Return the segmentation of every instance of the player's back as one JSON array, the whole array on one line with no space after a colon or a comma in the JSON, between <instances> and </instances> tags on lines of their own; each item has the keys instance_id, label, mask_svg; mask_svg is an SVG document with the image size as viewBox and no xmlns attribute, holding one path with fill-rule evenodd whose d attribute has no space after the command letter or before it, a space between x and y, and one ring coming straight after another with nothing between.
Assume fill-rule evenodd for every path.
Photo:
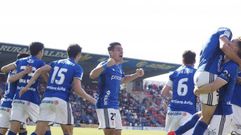
<instances>
[{"instance_id":1,"label":"player's back","mask_svg":"<svg viewBox=\"0 0 241 135\"><path fill-rule=\"evenodd\" d=\"M26 86L28 82L31 78L36 70L44 65L44 62L36 57L34 56L28 56L30 57L23 58L16 61L17 73L18 73L24 70L27 66L31 66L32 68L32 72L24 76L23 78L19 79L17 86L17 90L16 92L15 99L19 99L29 101L36 104L40 104L40 99L39 94L37 90L39 83L38 79L32 86L31 84L31 86L27 92L25 93L20 97L19 96L19 92L22 88Z\"/></svg>"},{"instance_id":2,"label":"player's back","mask_svg":"<svg viewBox=\"0 0 241 135\"><path fill-rule=\"evenodd\" d=\"M223 28L219 28L216 32L212 34L208 41L205 45L201 51L200 56L200 62L198 68L198 70L202 71L206 71L214 74L218 74L219 71L220 73L220 66L224 57L224 54L220 48L219 44L220 44L219 40L221 36L226 36L230 41L232 37L232 33L230 29L222 27Z\"/></svg>"},{"instance_id":3,"label":"player's back","mask_svg":"<svg viewBox=\"0 0 241 135\"><path fill-rule=\"evenodd\" d=\"M12 101L16 92L17 84L17 82L15 82L11 83L7 81L7 85L6 86L4 95L2 99L1 100L1 104L0 106L8 108L11 108L12 106ZM12 71L11 70L8 74L7 80L12 76L16 74L16 70Z\"/></svg>"},{"instance_id":4,"label":"player's back","mask_svg":"<svg viewBox=\"0 0 241 135\"><path fill-rule=\"evenodd\" d=\"M230 60L230 61L224 64L222 68L223 68L221 74L218 76L227 81L227 84L220 88L219 93L219 101L215 114L226 115L228 115L232 113L231 102L232 97L234 92L234 89L236 82L238 74L238 65L234 62Z\"/></svg>"},{"instance_id":5,"label":"player's back","mask_svg":"<svg viewBox=\"0 0 241 135\"><path fill-rule=\"evenodd\" d=\"M69 100L69 96L72 88L72 82L75 77L81 80L83 75L83 70L80 65L78 65L73 59L67 58L69 59L63 59L50 63L51 69L46 90L44 94L44 97L57 97L67 101Z\"/></svg>"},{"instance_id":6,"label":"player's back","mask_svg":"<svg viewBox=\"0 0 241 135\"><path fill-rule=\"evenodd\" d=\"M181 66L169 76L170 80L173 82L172 86L173 96L169 106L172 111L183 111L188 112L192 114L196 112L196 96L193 94L194 84L193 78L194 74L197 71L191 66Z\"/></svg>"}]
</instances>

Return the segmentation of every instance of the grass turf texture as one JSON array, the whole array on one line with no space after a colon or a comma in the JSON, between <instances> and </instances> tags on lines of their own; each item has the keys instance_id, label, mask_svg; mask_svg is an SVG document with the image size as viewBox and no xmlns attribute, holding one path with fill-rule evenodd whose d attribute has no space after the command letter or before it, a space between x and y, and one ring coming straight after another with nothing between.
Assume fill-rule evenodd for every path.
<instances>
[{"instance_id":1,"label":"grass turf texture","mask_svg":"<svg viewBox=\"0 0 241 135\"><path fill-rule=\"evenodd\" d=\"M123 130L122 133L122 135L164 135L167 134L163 131L153 131L137 130ZM104 135L102 130L99 130L95 128L74 128L74 132L73 135ZM60 127L51 127L51 131L52 135L63 135L62 131ZM29 135L34 131L35 127L36 126L29 126L27 127L28 133L28 135Z\"/></svg>"}]
</instances>

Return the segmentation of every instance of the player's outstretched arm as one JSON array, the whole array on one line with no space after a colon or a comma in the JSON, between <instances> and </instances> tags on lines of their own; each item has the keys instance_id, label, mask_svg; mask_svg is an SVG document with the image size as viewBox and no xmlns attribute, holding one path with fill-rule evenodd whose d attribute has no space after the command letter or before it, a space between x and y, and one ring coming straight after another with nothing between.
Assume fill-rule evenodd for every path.
<instances>
[{"instance_id":1,"label":"player's outstretched arm","mask_svg":"<svg viewBox=\"0 0 241 135\"><path fill-rule=\"evenodd\" d=\"M91 79L95 79L98 78L101 73L108 67L110 67L116 64L115 60L112 58L110 58L106 61L108 62L98 64L96 68L93 69L90 73L90 77Z\"/></svg>"},{"instance_id":2,"label":"player's outstretched arm","mask_svg":"<svg viewBox=\"0 0 241 135\"><path fill-rule=\"evenodd\" d=\"M32 67L31 66L27 66L24 70L12 76L8 79L8 82L12 83L20 79L26 75L27 74L31 72L32 72Z\"/></svg>"},{"instance_id":3,"label":"player's outstretched arm","mask_svg":"<svg viewBox=\"0 0 241 135\"><path fill-rule=\"evenodd\" d=\"M144 70L141 68L135 70L137 71L133 74L127 75L124 75L126 76L122 79L122 83L128 83L140 77L144 76Z\"/></svg>"},{"instance_id":4,"label":"player's outstretched arm","mask_svg":"<svg viewBox=\"0 0 241 135\"><path fill-rule=\"evenodd\" d=\"M13 63L11 63L2 67L1 70L1 72L6 73L10 72L11 70L15 70L16 69L16 65L14 61Z\"/></svg>"},{"instance_id":5,"label":"player's outstretched arm","mask_svg":"<svg viewBox=\"0 0 241 135\"><path fill-rule=\"evenodd\" d=\"M210 83L200 87L201 88L195 88L194 92L195 94L195 95L199 96L197 95L211 93L217 90L226 84L227 84L227 81L219 77L216 77L218 78L213 81L215 82Z\"/></svg>"},{"instance_id":6,"label":"player's outstretched arm","mask_svg":"<svg viewBox=\"0 0 241 135\"><path fill-rule=\"evenodd\" d=\"M86 91L82 88L81 83L81 82L78 78L74 78L72 85L72 87L77 95L84 99L85 99L93 104L96 104L96 99L95 99L91 96L85 92Z\"/></svg>"},{"instance_id":7,"label":"player's outstretched arm","mask_svg":"<svg viewBox=\"0 0 241 135\"><path fill-rule=\"evenodd\" d=\"M31 78L26 86L21 90L20 90L19 94L20 96L24 94L24 93L28 91L28 90L35 82L39 77L41 74L44 74L50 71L51 70L51 66L47 65L44 66L36 70L34 74Z\"/></svg>"}]
</instances>

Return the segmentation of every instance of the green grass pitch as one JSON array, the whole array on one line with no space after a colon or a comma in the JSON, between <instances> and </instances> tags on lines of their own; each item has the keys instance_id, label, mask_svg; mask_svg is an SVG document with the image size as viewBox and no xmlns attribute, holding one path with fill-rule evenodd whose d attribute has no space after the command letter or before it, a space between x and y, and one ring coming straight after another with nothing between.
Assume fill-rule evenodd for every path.
<instances>
[{"instance_id":1,"label":"green grass pitch","mask_svg":"<svg viewBox=\"0 0 241 135\"><path fill-rule=\"evenodd\" d=\"M153 131L137 130L123 130L122 133L122 135L164 135L167 134L163 131ZM100 130L93 128L74 128L74 132L73 135L104 135L102 130ZM62 131L60 127L51 127L51 129L52 135L63 135ZM35 127L36 126L29 126L27 127L28 133L28 135L29 135L34 131Z\"/></svg>"}]
</instances>

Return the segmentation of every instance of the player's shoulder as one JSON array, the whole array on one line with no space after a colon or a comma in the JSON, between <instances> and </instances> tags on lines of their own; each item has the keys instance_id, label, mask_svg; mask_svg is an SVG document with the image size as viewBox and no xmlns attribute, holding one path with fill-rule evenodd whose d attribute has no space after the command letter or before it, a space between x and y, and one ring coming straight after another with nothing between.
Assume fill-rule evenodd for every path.
<instances>
[{"instance_id":1,"label":"player's shoulder","mask_svg":"<svg viewBox=\"0 0 241 135\"><path fill-rule=\"evenodd\" d=\"M102 61L97 65L102 65L106 63L108 61L106 60Z\"/></svg>"},{"instance_id":2,"label":"player's shoulder","mask_svg":"<svg viewBox=\"0 0 241 135\"><path fill-rule=\"evenodd\" d=\"M76 63L75 65L75 69L77 69L83 71L83 69L81 65Z\"/></svg>"},{"instance_id":3,"label":"player's shoulder","mask_svg":"<svg viewBox=\"0 0 241 135\"><path fill-rule=\"evenodd\" d=\"M17 62L23 62L28 60L32 57L29 56L27 57L18 59Z\"/></svg>"}]
</instances>

